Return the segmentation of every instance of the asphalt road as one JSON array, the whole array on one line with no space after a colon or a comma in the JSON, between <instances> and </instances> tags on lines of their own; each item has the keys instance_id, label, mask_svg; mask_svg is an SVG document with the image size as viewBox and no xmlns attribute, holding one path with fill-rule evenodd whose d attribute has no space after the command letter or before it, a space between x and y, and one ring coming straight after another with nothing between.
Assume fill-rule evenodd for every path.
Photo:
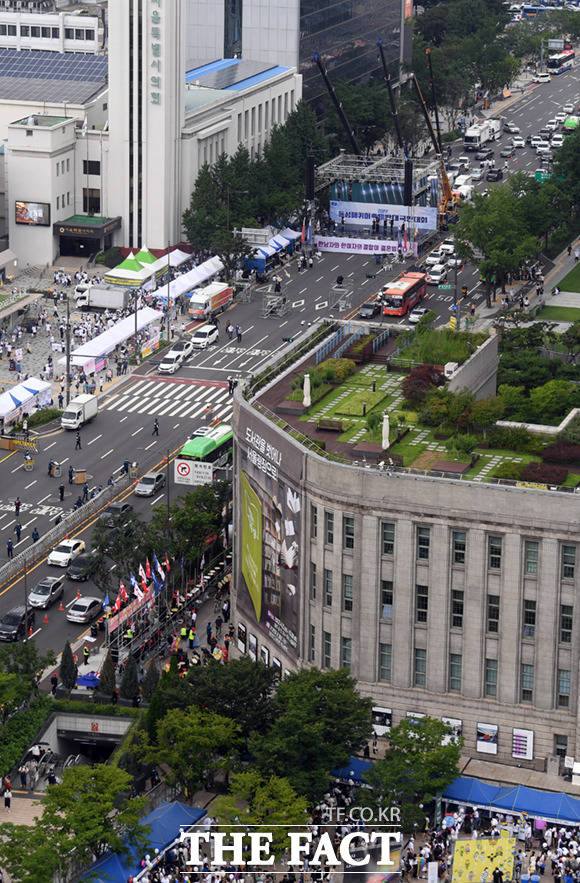
<instances>
[{"instance_id":1,"label":"asphalt road","mask_svg":"<svg viewBox=\"0 0 580 883\"><path fill-rule=\"evenodd\" d=\"M34 473L24 472L22 454L6 454L0 461L0 563L6 558L6 539L12 537L17 553L32 546L30 533L36 527L42 535L54 522L55 517L71 508L82 488L67 485L68 466L87 469L89 488L107 484L108 477L119 472L125 459L139 462L139 475L151 468L163 468L167 453L171 459L192 431L205 422L205 409L210 406L214 415L227 422L232 410L226 383L229 376L244 378L259 371L273 355L287 345L284 338L296 336L317 318L353 316L387 282L397 277L409 264L377 267L372 256L324 254L315 259L313 268L299 271L294 263L282 270L282 293L287 299L287 313L281 317L262 317L263 300L273 286L267 285L255 292L251 302L237 302L220 320L220 341L208 351L195 353L173 377L159 377L155 362L147 363L106 398L95 420L81 430L82 451L75 451L75 433L48 427L40 442ZM501 114L518 125L523 136L534 134L569 101L578 106L580 89L575 70L529 90ZM37 614L35 638L40 648L60 651L66 639L75 640L86 628L67 623L64 612L49 610L47 623ZM24 600L25 578L17 576L0 587L0 616ZM428 306L438 314L438 324L448 323L454 290L432 288ZM458 288L468 286L470 303L480 304L484 298L476 269L468 265L458 271ZM130 489L119 495L132 503L137 513L148 519L154 506L164 503L165 491L152 499L135 498ZM534 171L540 165L532 148L516 150L516 161L508 161L509 171ZM28 591L45 575L61 571L47 566L44 559L27 574L26 587ZM49 458L62 463L65 498L61 505L58 493L59 480L47 477ZM93 584L66 582L64 605L72 604L78 588L82 594L94 594ZM21 496L22 539L17 545L14 531L14 498ZM498 167L505 166L498 153L513 137L506 133L492 146ZM230 320L242 328L242 342L228 339L225 328ZM89 544L95 516L74 531ZM170 464L169 493L172 498L183 489L175 486ZM152 435L154 418L160 421L160 437ZM464 152L460 145L454 145L454 157ZM335 283L338 275L345 277L342 288ZM496 186L483 181L478 188ZM478 165L471 153L471 167ZM448 281L455 282L453 270Z\"/></svg>"}]
</instances>

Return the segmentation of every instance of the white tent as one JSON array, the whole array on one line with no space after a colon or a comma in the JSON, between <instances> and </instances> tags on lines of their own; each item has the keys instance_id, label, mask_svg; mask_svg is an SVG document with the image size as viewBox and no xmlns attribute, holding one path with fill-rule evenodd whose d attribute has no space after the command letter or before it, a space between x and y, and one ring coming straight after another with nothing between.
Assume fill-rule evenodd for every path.
<instances>
[{"instance_id":1,"label":"white tent","mask_svg":"<svg viewBox=\"0 0 580 883\"><path fill-rule=\"evenodd\" d=\"M290 245L290 241L285 237L281 234L277 234L277 235L269 240L269 245L277 249L277 250L286 248Z\"/></svg>"},{"instance_id":2,"label":"white tent","mask_svg":"<svg viewBox=\"0 0 580 883\"><path fill-rule=\"evenodd\" d=\"M90 374L94 369L94 363L112 352L118 345L135 335L135 315L133 314L116 323L104 332L76 349L71 355L71 364L85 368ZM145 307L137 311L137 331L155 322L161 323L163 319L163 313L150 307ZM66 359L59 359L60 364L64 364Z\"/></svg>"},{"instance_id":3,"label":"white tent","mask_svg":"<svg viewBox=\"0 0 580 883\"><path fill-rule=\"evenodd\" d=\"M170 253L169 258L169 262L172 267L179 266L188 260L191 259L192 255L182 251L180 249L176 249Z\"/></svg>"},{"instance_id":4,"label":"white tent","mask_svg":"<svg viewBox=\"0 0 580 883\"><path fill-rule=\"evenodd\" d=\"M198 286L212 278L223 269L223 264L217 256L214 257L173 280L170 284L162 286L154 292L154 298L165 302L169 298L172 303L179 295L189 293Z\"/></svg>"},{"instance_id":5,"label":"white tent","mask_svg":"<svg viewBox=\"0 0 580 883\"><path fill-rule=\"evenodd\" d=\"M287 239L292 241L301 237L301 233L294 231L290 228L286 226L278 235L280 235Z\"/></svg>"},{"instance_id":6,"label":"white tent","mask_svg":"<svg viewBox=\"0 0 580 883\"><path fill-rule=\"evenodd\" d=\"M0 417L7 423L16 421L24 411L30 412L49 404L51 399L51 383L36 378L30 378L13 387L8 391L0 395Z\"/></svg>"}]
</instances>

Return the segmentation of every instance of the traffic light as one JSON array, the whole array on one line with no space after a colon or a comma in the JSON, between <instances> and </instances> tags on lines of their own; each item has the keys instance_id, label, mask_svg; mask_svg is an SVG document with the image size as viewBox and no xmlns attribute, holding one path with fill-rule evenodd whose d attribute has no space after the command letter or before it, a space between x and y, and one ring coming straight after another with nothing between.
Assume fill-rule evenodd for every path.
<instances>
[{"instance_id":1,"label":"traffic light","mask_svg":"<svg viewBox=\"0 0 580 883\"><path fill-rule=\"evenodd\" d=\"M293 342L293 336L283 336L282 338L283 342L289 342L289 343Z\"/></svg>"}]
</instances>

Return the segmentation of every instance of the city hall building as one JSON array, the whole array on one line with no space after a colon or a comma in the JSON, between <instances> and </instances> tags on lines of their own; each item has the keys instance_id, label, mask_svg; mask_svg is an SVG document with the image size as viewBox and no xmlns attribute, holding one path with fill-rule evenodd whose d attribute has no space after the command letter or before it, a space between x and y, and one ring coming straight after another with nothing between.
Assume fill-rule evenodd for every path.
<instances>
[{"instance_id":1,"label":"city hall building","mask_svg":"<svg viewBox=\"0 0 580 883\"><path fill-rule=\"evenodd\" d=\"M296 440L281 415L271 413L249 384L245 391L236 390L234 414L235 537L234 580L238 650L285 671L312 664L323 669L347 667L357 680L362 693L372 697L380 733L407 717L429 715L446 719L465 739L465 751L475 757L553 770L565 756L580 754L580 729L578 717L580 611L577 601L580 578L577 495L532 487L517 487L383 469L369 463L334 462L310 442ZM285 378L283 369L264 391Z\"/></svg>"}]
</instances>

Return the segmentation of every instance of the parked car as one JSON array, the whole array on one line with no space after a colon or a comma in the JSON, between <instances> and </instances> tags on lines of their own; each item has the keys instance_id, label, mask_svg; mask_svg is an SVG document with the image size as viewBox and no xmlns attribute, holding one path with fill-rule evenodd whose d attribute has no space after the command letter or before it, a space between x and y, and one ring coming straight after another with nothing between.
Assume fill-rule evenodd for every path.
<instances>
[{"instance_id":1,"label":"parked car","mask_svg":"<svg viewBox=\"0 0 580 883\"><path fill-rule=\"evenodd\" d=\"M510 134L520 134L520 128L513 122L507 122L504 126L504 131Z\"/></svg>"},{"instance_id":2,"label":"parked car","mask_svg":"<svg viewBox=\"0 0 580 883\"><path fill-rule=\"evenodd\" d=\"M567 104L563 106L563 113L567 116L574 113L575 109L574 104L571 103L567 103Z\"/></svg>"},{"instance_id":3,"label":"parked car","mask_svg":"<svg viewBox=\"0 0 580 883\"><path fill-rule=\"evenodd\" d=\"M21 638L26 637L27 629L34 628L35 620L34 610L29 610L23 605L14 608L3 616L0 620L0 641L14 642Z\"/></svg>"},{"instance_id":4,"label":"parked car","mask_svg":"<svg viewBox=\"0 0 580 883\"><path fill-rule=\"evenodd\" d=\"M484 169L481 167L471 170L470 174L473 182L481 181L484 176Z\"/></svg>"},{"instance_id":5,"label":"parked car","mask_svg":"<svg viewBox=\"0 0 580 883\"><path fill-rule=\"evenodd\" d=\"M426 278L427 284L439 284L445 282L447 278L447 270L445 266L441 264L439 264L430 268L430 270Z\"/></svg>"},{"instance_id":6,"label":"parked car","mask_svg":"<svg viewBox=\"0 0 580 883\"><path fill-rule=\"evenodd\" d=\"M66 574L67 578L76 581L86 581L91 574L95 565L95 559L93 555L89 553L78 556L67 568Z\"/></svg>"},{"instance_id":7,"label":"parked car","mask_svg":"<svg viewBox=\"0 0 580 883\"><path fill-rule=\"evenodd\" d=\"M169 353L163 355L159 368L159 373L164 373L173 374L182 366L184 359L183 355L180 353Z\"/></svg>"},{"instance_id":8,"label":"parked car","mask_svg":"<svg viewBox=\"0 0 580 883\"><path fill-rule=\"evenodd\" d=\"M447 266L450 267L460 267L464 264L464 259L457 255L453 254L448 257Z\"/></svg>"},{"instance_id":9,"label":"parked car","mask_svg":"<svg viewBox=\"0 0 580 883\"><path fill-rule=\"evenodd\" d=\"M62 598L64 591L64 578L60 576L55 577L51 576L47 576L40 581L30 593L28 597L28 604L32 607L46 609L51 606L54 602Z\"/></svg>"},{"instance_id":10,"label":"parked car","mask_svg":"<svg viewBox=\"0 0 580 883\"><path fill-rule=\"evenodd\" d=\"M481 148L476 154L476 159L479 161L486 160L494 157L493 151L489 148Z\"/></svg>"},{"instance_id":11,"label":"parked car","mask_svg":"<svg viewBox=\"0 0 580 883\"><path fill-rule=\"evenodd\" d=\"M534 148L535 148L540 144L542 143L543 139L538 135L532 135L534 136L529 136L530 140L529 141L529 145Z\"/></svg>"},{"instance_id":12,"label":"parked car","mask_svg":"<svg viewBox=\"0 0 580 883\"><path fill-rule=\"evenodd\" d=\"M138 496L152 496L165 485L166 476L164 472L161 471L157 472L148 472L140 479L135 487L134 493Z\"/></svg>"},{"instance_id":13,"label":"parked car","mask_svg":"<svg viewBox=\"0 0 580 883\"><path fill-rule=\"evenodd\" d=\"M74 603L68 610L66 616L67 620L73 623L78 623L82 624L90 622L96 618L102 612L103 608L102 602L99 598L88 596L83 596L77 599Z\"/></svg>"},{"instance_id":14,"label":"parked car","mask_svg":"<svg viewBox=\"0 0 580 883\"><path fill-rule=\"evenodd\" d=\"M205 349L219 340L219 332L217 327L213 325L205 325L195 331L192 337L192 343L194 348L199 349Z\"/></svg>"},{"instance_id":15,"label":"parked car","mask_svg":"<svg viewBox=\"0 0 580 883\"><path fill-rule=\"evenodd\" d=\"M565 122L567 115L565 112L561 111L556 114L554 118L558 123L558 124L562 124Z\"/></svg>"},{"instance_id":16,"label":"parked car","mask_svg":"<svg viewBox=\"0 0 580 883\"><path fill-rule=\"evenodd\" d=\"M133 506L126 502L111 502L106 509L100 516L99 520L108 527L115 527L119 520L124 519L128 514L133 512Z\"/></svg>"},{"instance_id":17,"label":"parked car","mask_svg":"<svg viewBox=\"0 0 580 883\"><path fill-rule=\"evenodd\" d=\"M503 158L512 158L514 150L513 146L507 146L503 148L502 148L500 152L500 157Z\"/></svg>"},{"instance_id":18,"label":"parked car","mask_svg":"<svg viewBox=\"0 0 580 883\"><path fill-rule=\"evenodd\" d=\"M455 250L455 243L453 238L447 238L440 244L439 251L444 254L449 255L454 254Z\"/></svg>"},{"instance_id":19,"label":"parked car","mask_svg":"<svg viewBox=\"0 0 580 883\"><path fill-rule=\"evenodd\" d=\"M550 152L551 148L551 145L549 141L544 141L537 145L536 150L538 156L544 155Z\"/></svg>"},{"instance_id":20,"label":"parked car","mask_svg":"<svg viewBox=\"0 0 580 883\"><path fill-rule=\"evenodd\" d=\"M525 148L526 144L524 138L519 135L515 136L512 140L512 147L515 149Z\"/></svg>"},{"instance_id":21,"label":"parked car","mask_svg":"<svg viewBox=\"0 0 580 883\"><path fill-rule=\"evenodd\" d=\"M65 539L54 548L49 554L47 559L47 563L52 566L66 567L79 555L85 550L85 545L84 541L77 539Z\"/></svg>"},{"instance_id":22,"label":"parked car","mask_svg":"<svg viewBox=\"0 0 580 883\"><path fill-rule=\"evenodd\" d=\"M558 148L562 146L564 142L564 137L561 133L557 133L552 136L551 143L551 148Z\"/></svg>"},{"instance_id":23,"label":"parked car","mask_svg":"<svg viewBox=\"0 0 580 883\"><path fill-rule=\"evenodd\" d=\"M557 129L559 124L557 119L553 119L549 120L545 125L545 129L549 131L550 132L555 132Z\"/></svg>"},{"instance_id":24,"label":"parked car","mask_svg":"<svg viewBox=\"0 0 580 883\"><path fill-rule=\"evenodd\" d=\"M551 82L551 75L547 72L541 72L536 75L534 82L538 84L543 83L547 83Z\"/></svg>"},{"instance_id":25,"label":"parked car","mask_svg":"<svg viewBox=\"0 0 580 883\"><path fill-rule=\"evenodd\" d=\"M538 132L538 136L544 141L549 141L551 134L550 130L544 127Z\"/></svg>"},{"instance_id":26,"label":"parked car","mask_svg":"<svg viewBox=\"0 0 580 883\"><path fill-rule=\"evenodd\" d=\"M498 168L489 169L486 175L486 181L498 181L503 179L503 171Z\"/></svg>"},{"instance_id":27,"label":"parked car","mask_svg":"<svg viewBox=\"0 0 580 883\"><path fill-rule=\"evenodd\" d=\"M408 314L408 322L412 324L416 324L426 315L429 310L425 307L416 307Z\"/></svg>"},{"instance_id":28,"label":"parked car","mask_svg":"<svg viewBox=\"0 0 580 883\"><path fill-rule=\"evenodd\" d=\"M181 355L182 360L186 360L193 352L193 345L191 341L183 339L185 340L180 340L173 344L168 354L166 355Z\"/></svg>"},{"instance_id":29,"label":"parked car","mask_svg":"<svg viewBox=\"0 0 580 883\"><path fill-rule=\"evenodd\" d=\"M380 304L376 301L372 301L362 305L358 312L358 317L366 320L372 319L376 315L380 313Z\"/></svg>"}]
</instances>

